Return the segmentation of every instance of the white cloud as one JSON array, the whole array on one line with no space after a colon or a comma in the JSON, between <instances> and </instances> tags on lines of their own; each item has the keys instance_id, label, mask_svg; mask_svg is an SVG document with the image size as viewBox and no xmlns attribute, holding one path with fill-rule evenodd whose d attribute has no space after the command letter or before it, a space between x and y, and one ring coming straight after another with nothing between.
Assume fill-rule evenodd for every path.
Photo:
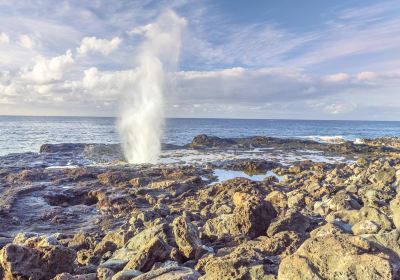
<instances>
[{"instance_id":1,"label":"white cloud","mask_svg":"<svg viewBox=\"0 0 400 280\"><path fill-rule=\"evenodd\" d=\"M30 69L22 73L22 77L24 78L40 84L48 83L56 81L59 81L63 79L64 72L67 68L73 64L74 60L72 54L70 50L69 50L64 54L50 59L46 59L42 57L38 57L36 64Z\"/></svg>"},{"instance_id":2,"label":"white cloud","mask_svg":"<svg viewBox=\"0 0 400 280\"><path fill-rule=\"evenodd\" d=\"M140 35L144 34L153 28L153 24L148 24L146 25L135 27L129 31L128 30L127 34L132 36L133 35Z\"/></svg>"},{"instance_id":3,"label":"white cloud","mask_svg":"<svg viewBox=\"0 0 400 280\"><path fill-rule=\"evenodd\" d=\"M10 41L9 37L5 32L1 32L0 35L0 44L9 43Z\"/></svg>"},{"instance_id":4,"label":"white cloud","mask_svg":"<svg viewBox=\"0 0 400 280\"><path fill-rule=\"evenodd\" d=\"M24 34L19 36L19 40L18 44L22 47L28 49L33 49L36 44L36 43L32 36L26 35L28 34Z\"/></svg>"},{"instance_id":5,"label":"white cloud","mask_svg":"<svg viewBox=\"0 0 400 280\"><path fill-rule=\"evenodd\" d=\"M118 48L122 41L122 39L118 37L114 37L114 38L110 40L104 39L99 39L95 37L86 37L84 38L83 38L80 45L77 49L77 52L81 55L86 55L89 53L97 53L95 52L101 53L104 55L108 55L112 52L116 50Z\"/></svg>"},{"instance_id":6,"label":"white cloud","mask_svg":"<svg viewBox=\"0 0 400 280\"><path fill-rule=\"evenodd\" d=\"M329 75L325 77L325 80L329 82L341 82L345 81L349 79L349 75L345 73L338 73L330 75Z\"/></svg>"},{"instance_id":7,"label":"white cloud","mask_svg":"<svg viewBox=\"0 0 400 280\"><path fill-rule=\"evenodd\" d=\"M362 80L369 80L373 79L377 77L377 74L375 72L367 71L363 71L365 72L361 72L357 74L357 79Z\"/></svg>"}]
</instances>

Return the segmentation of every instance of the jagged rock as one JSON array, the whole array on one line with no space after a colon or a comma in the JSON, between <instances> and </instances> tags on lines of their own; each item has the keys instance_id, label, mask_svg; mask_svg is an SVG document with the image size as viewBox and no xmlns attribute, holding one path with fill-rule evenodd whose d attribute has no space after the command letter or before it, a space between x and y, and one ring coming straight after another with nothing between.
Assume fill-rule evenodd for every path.
<instances>
[{"instance_id":1,"label":"jagged rock","mask_svg":"<svg viewBox=\"0 0 400 280\"><path fill-rule=\"evenodd\" d=\"M140 275L135 278L135 280L148 280L157 279L162 280L160 279L177 280L197 280L201 276L199 272L190 268L178 266L176 265L166 267L152 270L146 273Z\"/></svg>"},{"instance_id":2,"label":"jagged rock","mask_svg":"<svg viewBox=\"0 0 400 280\"><path fill-rule=\"evenodd\" d=\"M292 231L300 233L305 233L309 229L310 225L310 218L309 218L298 212L294 211L288 211L285 215L279 216L272 221L268 228L267 233L270 237L281 231Z\"/></svg>"},{"instance_id":3,"label":"jagged rock","mask_svg":"<svg viewBox=\"0 0 400 280\"><path fill-rule=\"evenodd\" d=\"M126 265L124 269L128 269L139 270L145 272L149 271L155 262L160 261L164 261L170 253L170 249L168 244L158 237L154 237L154 238L147 242L142 245L142 246L133 257Z\"/></svg>"},{"instance_id":4,"label":"jagged rock","mask_svg":"<svg viewBox=\"0 0 400 280\"><path fill-rule=\"evenodd\" d=\"M84 249L89 249L93 247L95 242L95 241L93 238L82 232L78 232L80 233L75 234L73 238L68 243L68 247L73 249L77 251Z\"/></svg>"},{"instance_id":5,"label":"jagged rock","mask_svg":"<svg viewBox=\"0 0 400 280\"><path fill-rule=\"evenodd\" d=\"M85 265L94 264L98 264L100 260L99 256L95 255L92 250L83 249L79 251L78 250L76 260L79 265Z\"/></svg>"},{"instance_id":6,"label":"jagged rock","mask_svg":"<svg viewBox=\"0 0 400 280\"><path fill-rule=\"evenodd\" d=\"M115 274L112 278L112 280L130 280L135 278L142 274L143 273L137 270L127 269L125 270L123 270Z\"/></svg>"},{"instance_id":7,"label":"jagged rock","mask_svg":"<svg viewBox=\"0 0 400 280\"><path fill-rule=\"evenodd\" d=\"M368 179L371 183L376 184L380 186L384 186L393 183L396 177L396 170L393 168L389 166L377 172L369 177Z\"/></svg>"},{"instance_id":8,"label":"jagged rock","mask_svg":"<svg viewBox=\"0 0 400 280\"><path fill-rule=\"evenodd\" d=\"M381 250L390 256L394 261L394 263L399 263L400 261L400 231L398 230L394 230L390 232L381 233L377 234L366 234L362 236L362 237L366 239L372 243Z\"/></svg>"},{"instance_id":9,"label":"jagged rock","mask_svg":"<svg viewBox=\"0 0 400 280\"><path fill-rule=\"evenodd\" d=\"M268 227L271 221L276 215L275 211L269 203L263 200L258 197L240 193L235 193L234 198L235 208L232 214L225 214L209 220L206 223L204 227L204 233L211 238L215 237L220 238L228 236L239 237L241 236L252 239L264 233ZM240 198L242 196L245 198Z\"/></svg>"},{"instance_id":10,"label":"jagged rock","mask_svg":"<svg viewBox=\"0 0 400 280\"><path fill-rule=\"evenodd\" d=\"M204 148L222 147L234 144L236 142L230 139L226 139L212 136L208 136L208 135L203 134L195 137L193 139L190 145L188 145L192 148L197 148L195 149Z\"/></svg>"},{"instance_id":11,"label":"jagged rock","mask_svg":"<svg viewBox=\"0 0 400 280\"><path fill-rule=\"evenodd\" d=\"M277 267L278 259L273 257L269 257L258 250L250 246L243 245L235 249L230 253L222 256L206 255L202 260L201 258L196 268L202 270L205 274L199 279L208 280L219 279L223 280L246 279L264 279L262 278L276 273ZM258 275L255 278L251 276Z\"/></svg>"},{"instance_id":12,"label":"jagged rock","mask_svg":"<svg viewBox=\"0 0 400 280\"><path fill-rule=\"evenodd\" d=\"M4 276L13 279L18 276L28 278L33 280L46 279L50 279L63 272L72 272L74 259L75 259L75 253L73 250L60 246L53 246L34 248L13 244L7 244L0 252L0 263L4 270Z\"/></svg>"},{"instance_id":13,"label":"jagged rock","mask_svg":"<svg viewBox=\"0 0 400 280\"><path fill-rule=\"evenodd\" d=\"M58 275L52 280L96 280L96 273L93 273L81 275L72 275L68 273L63 273Z\"/></svg>"},{"instance_id":14,"label":"jagged rock","mask_svg":"<svg viewBox=\"0 0 400 280\"><path fill-rule=\"evenodd\" d=\"M356 235L369 234L373 234L378 232L380 228L380 226L372 221L368 220L364 220L357 223L352 226L352 230L355 236Z\"/></svg>"},{"instance_id":15,"label":"jagged rock","mask_svg":"<svg viewBox=\"0 0 400 280\"><path fill-rule=\"evenodd\" d=\"M260 241L255 247L260 250L264 253L269 256L275 256L279 255L281 257L288 255L293 254L306 238L303 235L296 232L290 231L283 231L275 234L271 237L259 237Z\"/></svg>"},{"instance_id":16,"label":"jagged rock","mask_svg":"<svg viewBox=\"0 0 400 280\"><path fill-rule=\"evenodd\" d=\"M18 245L22 245L34 248L35 247L43 247L56 245L60 245L56 238L51 236L45 236L30 232L25 232L21 233L18 233L15 237L13 241L13 243Z\"/></svg>"},{"instance_id":17,"label":"jagged rock","mask_svg":"<svg viewBox=\"0 0 400 280\"><path fill-rule=\"evenodd\" d=\"M162 223L164 224L161 224L155 225L146 229L142 231L138 234L129 239L126 245L125 246L126 248L135 251L140 250L143 245L147 243L155 237L159 237L162 240L166 242L168 241L168 237L167 234L168 228L167 224Z\"/></svg>"},{"instance_id":18,"label":"jagged rock","mask_svg":"<svg viewBox=\"0 0 400 280\"><path fill-rule=\"evenodd\" d=\"M343 229L342 229L338 226L332 223L328 223L324 225L317 228L310 232L310 236L313 238L314 237L320 237L328 235L335 235L344 233Z\"/></svg>"},{"instance_id":19,"label":"jagged rock","mask_svg":"<svg viewBox=\"0 0 400 280\"><path fill-rule=\"evenodd\" d=\"M393 223L397 229L400 229L400 195L396 195L396 196L390 203L390 208L392 216Z\"/></svg>"},{"instance_id":20,"label":"jagged rock","mask_svg":"<svg viewBox=\"0 0 400 280\"><path fill-rule=\"evenodd\" d=\"M198 258L205 252L204 248L202 246L201 241L199 238L199 234L197 230L194 225L190 221L188 217L181 216L174 219L173 224L173 231L175 238L175 240L182 255L189 259Z\"/></svg>"},{"instance_id":21,"label":"jagged rock","mask_svg":"<svg viewBox=\"0 0 400 280\"><path fill-rule=\"evenodd\" d=\"M99 267L96 274L98 279L101 280L111 280L112 278L116 273L112 270L108 268L104 267Z\"/></svg>"},{"instance_id":22,"label":"jagged rock","mask_svg":"<svg viewBox=\"0 0 400 280\"><path fill-rule=\"evenodd\" d=\"M305 241L304 243L294 254L283 259L279 267L278 280L289 279L393 279L397 273L392 266L388 255L378 252L372 244L364 239L348 235L327 235L319 237L311 238Z\"/></svg>"},{"instance_id":23,"label":"jagged rock","mask_svg":"<svg viewBox=\"0 0 400 280\"><path fill-rule=\"evenodd\" d=\"M114 271L115 272L117 272L121 270L125 267L128 262L127 260L114 259L110 259L105 262L100 264L99 267L102 267L110 269Z\"/></svg>"},{"instance_id":24,"label":"jagged rock","mask_svg":"<svg viewBox=\"0 0 400 280\"><path fill-rule=\"evenodd\" d=\"M271 203L271 204L277 212L279 212L287 207L287 195L280 191L275 190L271 192L270 192L265 199L267 201Z\"/></svg>"}]
</instances>

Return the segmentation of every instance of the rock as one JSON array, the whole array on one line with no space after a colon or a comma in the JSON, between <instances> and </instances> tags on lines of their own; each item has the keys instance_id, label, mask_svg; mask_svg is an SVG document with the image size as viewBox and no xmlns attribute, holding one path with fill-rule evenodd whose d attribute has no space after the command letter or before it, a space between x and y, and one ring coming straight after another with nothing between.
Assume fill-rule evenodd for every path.
<instances>
[{"instance_id":1,"label":"rock","mask_svg":"<svg viewBox=\"0 0 400 280\"><path fill-rule=\"evenodd\" d=\"M96 274L94 273L87 274L81 275L72 275L68 273L63 273L58 275L52 280L96 280Z\"/></svg>"},{"instance_id":2,"label":"rock","mask_svg":"<svg viewBox=\"0 0 400 280\"><path fill-rule=\"evenodd\" d=\"M142 246L126 265L124 270L128 269L139 270L143 272L149 271L155 262L159 261L160 262L164 261L169 254L170 253L170 249L168 244L158 237L155 237L143 245Z\"/></svg>"},{"instance_id":3,"label":"rock","mask_svg":"<svg viewBox=\"0 0 400 280\"><path fill-rule=\"evenodd\" d=\"M75 234L73 238L68 243L68 247L73 249L77 251L84 249L89 249L93 247L95 242L93 238L82 232Z\"/></svg>"},{"instance_id":4,"label":"rock","mask_svg":"<svg viewBox=\"0 0 400 280\"><path fill-rule=\"evenodd\" d=\"M400 229L400 195L396 195L396 196L390 203L390 208L392 216L393 223L397 229Z\"/></svg>"},{"instance_id":5,"label":"rock","mask_svg":"<svg viewBox=\"0 0 400 280\"><path fill-rule=\"evenodd\" d=\"M93 264L97 265L99 263L100 259L100 257L95 255L92 250L89 250L83 249L79 251L78 250L76 260L79 265L86 265Z\"/></svg>"},{"instance_id":6,"label":"rock","mask_svg":"<svg viewBox=\"0 0 400 280\"><path fill-rule=\"evenodd\" d=\"M100 264L99 267L106 268L113 270L115 272L117 272L121 270L125 267L128 262L127 260L114 259L110 259L105 262Z\"/></svg>"},{"instance_id":7,"label":"rock","mask_svg":"<svg viewBox=\"0 0 400 280\"><path fill-rule=\"evenodd\" d=\"M199 234L197 230L194 225L190 221L188 217L181 216L174 219L173 224L173 231L175 238L175 240L182 255L188 259L192 259L194 258L198 259L205 251L202 246L201 241L199 238Z\"/></svg>"},{"instance_id":8,"label":"rock","mask_svg":"<svg viewBox=\"0 0 400 280\"><path fill-rule=\"evenodd\" d=\"M146 273L140 275L135 278L135 280L153 280L151 279L158 280L163 280L161 279L170 280L197 280L201 276L199 272L190 268L186 267L176 266L170 266L168 267L152 270Z\"/></svg>"},{"instance_id":9,"label":"rock","mask_svg":"<svg viewBox=\"0 0 400 280\"><path fill-rule=\"evenodd\" d=\"M298 233L291 231L282 231L275 234L271 237L259 237L260 241L254 248L261 250L265 254L269 256L278 256L282 257L284 256L293 254L303 242L306 238L304 236Z\"/></svg>"},{"instance_id":10,"label":"rock","mask_svg":"<svg viewBox=\"0 0 400 280\"><path fill-rule=\"evenodd\" d=\"M49 236L40 236L39 234L35 233L28 232L24 232L22 233L18 233L15 237L13 241L13 243L19 245L23 245L34 248L35 247L44 247L48 246L59 245L59 243L55 237Z\"/></svg>"},{"instance_id":11,"label":"rock","mask_svg":"<svg viewBox=\"0 0 400 280\"><path fill-rule=\"evenodd\" d=\"M138 234L129 239L125 247L131 250L136 251L140 250L143 245L146 244L155 237L157 237L162 240L166 242L167 242L168 238L167 234L168 228L167 224L162 223L164 224L161 224L155 225L146 229L142 231Z\"/></svg>"},{"instance_id":12,"label":"rock","mask_svg":"<svg viewBox=\"0 0 400 280\"><path fill-rule=\"evenodd\" d=\"M271 204L277 212L279 212L287 207L287 197L284 193L280 191L275 190L271 192L270 192L265 199L267 201L271 203Z\"/></svg>"},{"instance_id":13,"label":"rock","mask_svg":"<svg viewBox=\"0 0 400 280\"><path fill-rule=\"evenodd\" d=\"M397 273L392 266L388 255L376 251L372 243L358 237L347 235L326 235L319 237L311 238L305 241L304 243L294 254L283 259L279 267L278 280L289 279L393 279Z\"/></svg>"},{"instance_id":14,"label":"rock","mask_svg":"<svg viewBox=\"0 0 400 280\"><path fill-rule=\"evenodd\" d=\"M389 255L393 260L393 263L399 263L400 261L400 234L399 230L394 230L390 232L381 233L377 234L366 234L362 236L362 237L366 239L372 243L382 251Z\"/></svg>"},{"instance_id":15,"label":"rock","mask_svg":"<svg viewBox=\"0 0 400 280\"><path fill-rule=\"evenodd\" d=\"M202 260L201 258L196 268L204 271L204 275L200 278L205 280L222 279L220 280L249 279L264 279L265 276L276 274L278 258L269 257L258 250L244 244L235 249L230 253L222 256L206 255ZM259 276L256 278L252 278L250 277L255 274Z\"/></svg>"},{"instance_id":16,"label":"rock","mask_svg":"<svg viewBox=\"0 0 400 280\"><path fill-rule=\"evenodd\" d=\"M142 274L141 272L137 270L127 269L125 270L123 270L115 274L112 278L112 280L130 280L137 277Z\"/></svg>"},{"instance_id":17,"label":"rock","mask_svg":"<svg viewBox=\"0 0 400 280\"><path fill-rule=\"evenodd\" d=\"M24 246L13 244L7 244L0 252L0 263L4 270L4 275L9 278L17 277L18 276L28 278L33 280L40 279L50 279L63 272L72 272L74 259L75 259L75 253L73 250L60 246L54 246L35 248L31 248Z\"/></svg>"},{"instance_id":18,"label":"rock","mask_svg":"<svg viewBox=\"0 0 400 280\"><path fill-rule=\"evenodd\" d=\"M256 196L251 196L249 197L245 195L248 199L239 199L240 194L234 194L236 206L232 214L224 214L207 221L204 227L204 233L211 238L234 237L244 237L252 239L264 233L268 227L271 221L276 215L276 213L271 204L263 200Z\"/></svg>"},{"instance_id":19,"label":"rock","mask_svg":"<svg viewBox=\"0 0 400 280\"><path fill-rule=\"evenodd\" d=\"M235 143L236 142L230 139L225 139L217 137L212 136L208 136L204 134L194 137L190 145L188 145L192 148L198 149L207 148L222 147L231 145Z\"/></svg>"},{"instance_id":20,"label":"rock","mask_svg":"<svg viewBox=\"0 0 400 280\"><path fill-rule=\"evenodd\" d=\"M328 235L336 235L344 233L343 229L342 229L338 226L332 223L328 223L324 225L317 228L310 232L310 236L313 237L320 237Z\"/></svg>"},{"instance_id":21,"label":"rock","mask_svg":"<svg viewBox=\"0 0 400 280\"><path fill-rule=\"evenodd\" d=\"M373 234L378 232L380 228L381 227L372 221L368 220L364 220L362 221L361 221L352 226L352 230L355 236L356 235L369 234Z\"/></svg>"},{"instance_id":22,"label":"rock","mask_svg":"<svg viewBox=\"0 0 400 280\"><path fill-rule=\"evenodd\" d=\"M288 211L285 215L279 216L272 221L268 228L267 233L270 237L281 231L292 231L300 233L305 233L309 229L310 225L310 218L309 218L298 212L294 211Z\"/></svg>"},{"instance_id":23,"label":"rock","mask_svg":"<svg viewBox=\"0 0 400 280\"><path fill-rule=\"evenodd\" d=\"M99 267L96 274L98 279L101 280L111 280L112 278L116 273L112 270L108 268L104 267Z\"/></svg>"},{"instance_id":24,"label":"rock","mask_svg":"<svg viewBox=\"0 0 400 280\"><path fill-rule=\"evenodd\" d=\"M395 181L396 175L396 171L395 169L391 167L387 167L377 172L369 177L368 179L371 183L376 184L380 186L384 186L389 185Z\"/></svg>"},{"instance_id":25,"label":"rock","mask_svg":"<svg viewBox=\"0 0 400 280\"><path fill-rule=\"evenodd\" d=\"M361 206L359 202L355 199L354 195L345 191L341 191L336 194L329 200L328 200L326 204L329 209L334 212L344 210L351 210L355 209L357 210L361 208Z\"/></svg>"}]
</instances>

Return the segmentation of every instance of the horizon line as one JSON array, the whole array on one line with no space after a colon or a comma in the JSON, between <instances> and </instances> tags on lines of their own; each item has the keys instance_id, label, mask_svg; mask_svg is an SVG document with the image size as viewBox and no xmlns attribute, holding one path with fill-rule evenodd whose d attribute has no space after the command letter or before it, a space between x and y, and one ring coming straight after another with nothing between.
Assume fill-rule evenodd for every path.
<instances>
[{"instance_id":1,"label":"horizon line","mask_svg":"<svg viewBox=\"0 0 400 280\"><path fill-rule=\"evenodd\" d=\"M400 120L382 120L360 119L314 119L300 118L296 119L290 118L244 118L222 117L166 117L166 119L203 119L226 120L268 120L291 121L343 121L364 122L362 121L371 122L400 122ZM0 113L0 117L28 117L49 118L53 117L58 118L112 118L117 119L117 116L90 116L68 115L11 115L13 114L5 115L1 115Z\"/></svg>"}]
</instances>

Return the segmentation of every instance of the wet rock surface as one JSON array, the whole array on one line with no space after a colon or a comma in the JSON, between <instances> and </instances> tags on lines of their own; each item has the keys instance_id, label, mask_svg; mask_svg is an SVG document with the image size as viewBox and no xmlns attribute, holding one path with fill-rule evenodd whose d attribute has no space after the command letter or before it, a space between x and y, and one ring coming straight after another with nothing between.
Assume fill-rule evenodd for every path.
<instances>
[{"instance_id":1,"label":"wet rock surface","mask_svg":"<svg viewBox=\"0 0 400 280\"><path fill-rule=\"evenodd\" d=\"M349 142L330 144L300 140L259 137L228 139L200 135L185 147L164 146L165 159L171 154L182 159L174 162L151 165L129 165L123 162L118 145L72 144L43 145L40 152L5 156L0 158L0 278L9 279L399 279L400 257L400 196L398 192L400 185L400 140L395 138L366 140L359 144ZM241 172L248 177L219 180L213 171L217 169ZM207 160L197 161L190 157L183 159L187 152L191 155L198 153ZM278 154L282 155L282 161L275 159Z\"/></svg>"}]
</instances>

